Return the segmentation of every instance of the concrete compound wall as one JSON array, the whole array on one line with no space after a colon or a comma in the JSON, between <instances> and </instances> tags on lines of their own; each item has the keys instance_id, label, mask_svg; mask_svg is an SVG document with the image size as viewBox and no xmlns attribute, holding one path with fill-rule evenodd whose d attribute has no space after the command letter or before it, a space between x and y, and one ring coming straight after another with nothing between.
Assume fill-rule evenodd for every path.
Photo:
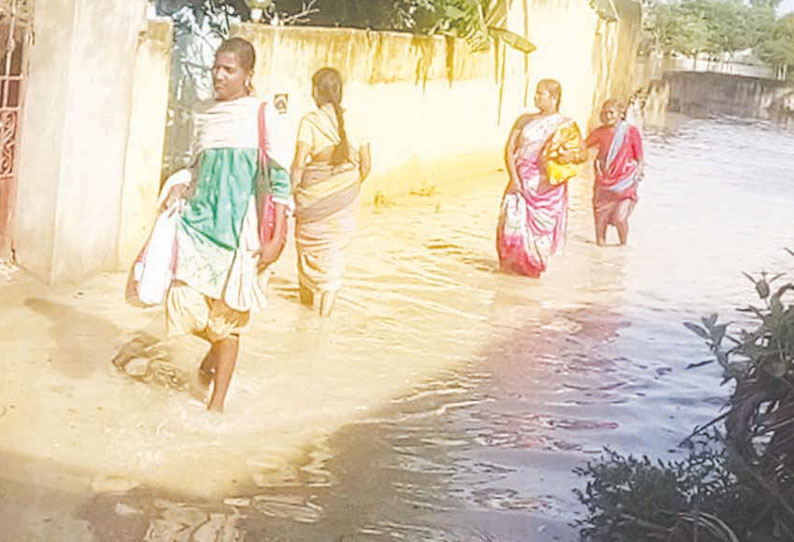
<instances>
[{"instance_id":1,"label":"concrete compound wall","mask_svg":"<svg viewBox=\"0 0 794 542\"><path fill-rule=\"evenodd\" d=\"M125 267L134 260L146 239L156 217L161 165L165 142L164 138L169 92L168 80L171 67L171 51L173 39L173 28L169 19L149 20L146 31L139 35L137 53L135 57L130 120L124 165L118 236L118 266Z\"/></svg>"},{"instance_id":2,"label":"concrete compound wall","mask_svg":"<svg viewBox=\"0 0 794 542\"><path fill-rule=\"evenodd\" d=\"M769 120L789 124L794 118L794 86L783 81L753 77L710 72L695 72L671 71L666 73L663 78L664 83L669 86L669 97L668 110L698 117L706 117L710 115L728 115Z\"/></svg>"},{"instance_id":3,"label":"concrete compound wall","mask_svg":"<svg viewBox=\"0 0 794 542\"><path fill-rule=\"evenodd\" d=\"M288 112L277 120L277 154L290 160L299 118L313 107L310 95L310 77L316 69L330 64L341 71L346 82L344 106L364 122L373 150L374 172L365 185L365 199L439 185L464 175L475 175L501 168L501 149L514 118L531 107L535 84L544 77L557 78L563 85L562 111L578 120L584 130L592 118L594 106L611 94L628 95L638 34L639 7L628 0L618 0L619 21L605 21L582 0L515 0L508 9L507 28L529 38L538 48L529 56L497 43L489 52L474 53L460 40L361 30L240 25L232 30L254 42L258 55L254 83L259 95L268 101L281 92L289 96ZM15 248L20 265L49 282L75 280L100 270L127 268L151 227L160 180L172 34L169 22L144 20L145 0L115 0L98 3L81 0L38 0L36 7L36 43L32 50L20 169ZM187 146L189 141L168 141L169 146Z\"/></svg>"},{"instance_id":4,"label":"concrete compound wall","mask_svg":"<svg viewBox=\"0 0 794 542\"><path fill-rule=\"evenodd\" d=\"M531 108L535 84L542 78L557 78L563 86L562 112L576 118L584 131L590 122L595 105L615 93L628 97L640 21L639 5L628 1L620 3L623 20L609 22L599 17L586 3L576 0L537 0L533 2L512 2L506 24L511 31L528 36L538 49L529 55L498 45L488 52L472 53L463 41L359 30L239 25L233 32L253 42L258 54L254 83L260 96L271 101L275 94L289 94L289 108L276 130L281 156L291 156L299 118L314 107L310 95L310 77L321 66L334 66L342 72L345 83L344 105L350 113L366 120L366 131L372 143L374 169L372 179L364 183L365 201L379 194L406 192L454 180L461 175L474 175L501 167L501 149L513 120L522 112Z\"/></svg>"},{"instance_id":5,"label":"concrete compound wall","mask_svg":"<svg viewBox=\"0 0 794 542\"><path fill-rule=\"evenodd\" d=\"M130 175L147 168L141 163L125 168L126 157L145 161L162 146L162 127L165 121L164 106L156 114L157 121L151 122L134 105L134 93L156 95L158 85L167 87L167 71L144 77L151 66L136 65L136 54L140 49L139 34L146 31L145 0L120 0L97 2L81 0L37 0L34 17L35 43L31 51L23 136L21 141L14 246L18 264L47 282L61 282L79 279L97 271L117 268L119 259L119 241L130 237L119 233L122 216L129 217L135 214L131 207L122 212L122 201L129 205L134 198L122 198L125 172ZM161 32L159 39L170 49L170 35L166 38ZM151 161L159 172L160 155ZM134 108L137 116L131 127L131 114ZM142 90L141 84L151 85L150 90ZM154 172L155 184L160 176Z\"/></svg>"}]
</instances>

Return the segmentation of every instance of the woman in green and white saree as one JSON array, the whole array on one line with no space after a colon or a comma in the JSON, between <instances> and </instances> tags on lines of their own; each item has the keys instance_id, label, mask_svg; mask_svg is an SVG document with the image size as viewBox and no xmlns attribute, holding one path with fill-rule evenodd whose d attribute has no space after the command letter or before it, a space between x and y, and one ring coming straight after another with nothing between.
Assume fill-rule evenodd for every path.
<instances>
[{"instance_id":1,"label":"woman in green and white saree","mask_svg":"<svg viewBox=\"0 0 794 542\"><path fill-rule=\"evenodd\" d=\"M278 258L283 248L286 235L287 210L290 203L290 185L288 173L271 158L268 167L262 167L259 155L260 135L269 140L261 125L268 126L269 108L251 95L251 79L255 58L254 46L241 38L233 38L224 42L217 51L213 71L215 99L200 106L195 117L192 166L189 175L181 175L187 182L171 187L165 206L180 198L184 200L177 228L177 252L174 279L166 298L166 322L169 335L193 334L211 342L211 347L199 370L199 378L214 385L207 409L221 412L238 355L240 335L248 326L252 312L264 306L265 301L256 275ZM270 205L272 222L268 224L269 234L263 235L264 204Z\"/></svg>"},{"instance_id":2,"label":"woman in green and white saree","mask_svg":"<svg viewBox=\"0 0 794 542\"><path fill-rule=\"evenodd\" d=\"M356 227L361 183L371 170L370 145L355 122L348 123L342 106L342 81L339 72L332 68L322 68L312 76L312 95L318 108L305 115L300 122L291 176L295 183L296 225L295 236L298 260L299 284L301 301L312 306L322 317L330 314L338 291L341 287L347 253Z\"/></svg>"}]
</instances>

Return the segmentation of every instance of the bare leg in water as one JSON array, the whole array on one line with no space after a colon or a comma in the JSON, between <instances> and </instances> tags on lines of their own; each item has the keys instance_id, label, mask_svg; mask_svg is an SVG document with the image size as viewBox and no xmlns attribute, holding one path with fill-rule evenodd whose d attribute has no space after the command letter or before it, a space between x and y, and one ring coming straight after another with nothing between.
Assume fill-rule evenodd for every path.
<instances>
[{"instance_id":1,"label":"bare leg in water","mask_svg":"<svg viewBox=\"0 0 794 542\"><path fill-rule=\"evenodd\" d=\"M319 315L324 317L325 316L329 316L333 308L336 297L336 291L326 291L322 293L319 310Z\"/></svg>"},{"instance_id":2,"label":"bare leg in water","mask_svg":"<svg viewBox=\"0 0 794 542\"><path fill-rule=\"evenodd\" d=\"M594 211L595 222L595 226L596 242L598 246L604 246L606 243L606 236L608 224L608 217L604 216L597 211Z\"/></svg>"},{"instance_id":3,"label":"bare leg in water","mask_svg":"<svg viewBox=\"0 0 794 542\"><path fill-rule=\"evenodd\" d=\"M215 371L212 375L214 385L211 397L207 407L208 410L219 413L223 411L224 402L236 363L239 349L239 336L233 335L225 339L213 343L210 352L205 359L205 363L211 356Z\"/></svg>"},{"instance_id":4,"label":"bare leg in water","mask_svg":"<svg viewBox=\"0 0 794 542\"><path fill-rule=\"evenodd\" d=\"M616 219L615 224L617 228L620 242L621 245L627 245L629 230L628 220L632 210L633 204L631 200L626 199L620 202L616 211Z\"/></svg>"},{"instance_id":5,"label":"bare leg in water","mask_svg":"<svg viewBox=\"0 0 794 542\"><path fill-rule=\"evenodd\" d=\"M203 360L198 370L198 380L200 385L205 388L208 388L212 382L216 364L215 361L215 346L212 345Z\"/></svg>"}]
</instances>

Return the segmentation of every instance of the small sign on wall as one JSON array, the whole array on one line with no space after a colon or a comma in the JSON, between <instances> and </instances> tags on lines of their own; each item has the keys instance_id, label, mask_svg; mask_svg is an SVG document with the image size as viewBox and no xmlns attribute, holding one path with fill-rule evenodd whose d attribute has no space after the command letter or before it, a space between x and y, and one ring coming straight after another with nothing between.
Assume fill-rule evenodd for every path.
<instances>
[{"instance_id":1,"label":"small sign on wall","mask_svg":"<svg viewBox=\"0 0 794 542\"><path fill-rule=\"evenodd\" d=\"M286 114L288 109L288 93L280 93L274 95L273 103L276 110L279 114Z\"/></svg>"}]
</instances>

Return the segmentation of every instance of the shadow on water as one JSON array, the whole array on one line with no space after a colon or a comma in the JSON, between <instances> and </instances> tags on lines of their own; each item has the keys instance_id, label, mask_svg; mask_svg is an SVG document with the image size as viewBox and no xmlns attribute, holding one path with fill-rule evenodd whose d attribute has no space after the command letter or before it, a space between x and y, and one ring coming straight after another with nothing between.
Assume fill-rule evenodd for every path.
<instances>
[{"instance_id":1,"label":"shadow on water","mask_svg":"<svg viewBox=\"0 0 794 542\"><path fill-rule=\"evenodd\" d=\"M498 273L492 244L495 215L504 180L496 177L446 197L443 207L428 198L415 198L403 207L386 210L362 225L337 314L320 323L298 305L294 282L275 277L270 290L279 311L265 312L246 341L230 404L235 416L209 420L182 399L153 403L164 411L145 412L151 396L144 385L124 388L129 423L149 428L142 452L131 459L155 457L151 465L167 475L193 453L191 467L173 479L186 485L198 478L225 488L224 495L205 497L154 481L128 491L83 492L72 500L71 517L91 533L73 540L361 542L420 541L566 542L579 539L570 524L584 513L570 490L583 484L571 471L608 446L625 453L675 454L675 446L695 425L711 418L724 398L717 373L707 368L687 372L686 364L702 359L702 346L680 322L743 301L745 286L741 271L756 272L759 265L774 268L777 250L790 241L792 139L762 125L690 120L672 133L648 136L649 162L628 248L594 246L588 186L574 184L568 245L540 282ZM116 353L118 365L166 357L152 336L131 336L120 352L115 326L43 300L29 300L27 306L53 321L60 370L81 374L74 361L99 343L106 365ZM150 362L141 362L134 378L148 382ZM39 498L19 490L17 510ZM280 446L299 450L284 461ZM47 500L39 510L61 510ZM274 444L270 441L289 433L295 437ZM243 463L240 470L223 470L230 463Z\"/></svg>"},{"instance_id":2,"label":"shadow on water","mask_svg":"<svg viewBox=\"0 0 794 542\"><path fill-rule=\"evenodd\" d=\"M510 336L483 349L479 362L441 372L411 394L393 399L390 405L337 432L328 442L319 444L289 478L273 479L259 487L241 491L219 503L188 500L141 488L122 495L99 495L84 506L80 516L88 519L102 540L115 539L122 523L139 538L117 538L121 540L216 540L321 541L370 540L455 541L556 540L569 540L571 469L579 463L581 454L597 454L606 434L621 426L594 410L589 418L576 412L582 405L590 408L626 402L622 395L631 386L617 374L613 380L602 378L627 360L606 358L597 345L610 344L627 324L616 314L595 307L559 313L515 329ZM550 391L547 383L565 381L564 388ZM125 516L118 521L107 520L120 514ZM560 414L568 408L570 418Z\"/></svg>"}]
</instances>

